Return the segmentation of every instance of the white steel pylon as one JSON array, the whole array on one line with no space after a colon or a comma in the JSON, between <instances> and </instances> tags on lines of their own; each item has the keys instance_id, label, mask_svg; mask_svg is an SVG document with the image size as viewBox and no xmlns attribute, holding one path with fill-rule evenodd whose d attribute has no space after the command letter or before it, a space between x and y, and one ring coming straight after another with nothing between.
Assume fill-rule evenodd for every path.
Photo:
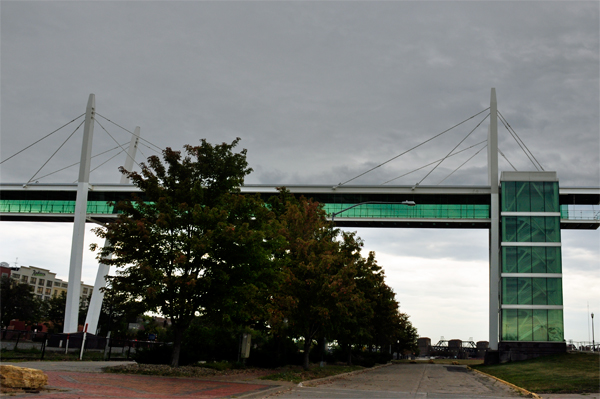
<instances>
[{"instance_id":1,"label":"white steel pylon","mask_svg":"<svg viewBox=\"0 0 600 399\"><path fill-rule=\"evenodd\" d=\"M90 93L86 110L81 157L76 200L69 272L64 324L63 332L68 333L73 333L78 331L78 323L79 303L81 287L81 277L87 208L88 191L90 186L89 181L91 154L95 113L95 95Z\"/></svg>"},{"instance_id":2,"label":"white steel pylon","mask_svg":"<svg viewBox=\"0 0 600 399\"><path fill-rule=\"evenodd\" d=\"M102 262L102 260L99 262L97 274L85 322L86 330L93 334L97 333L99 318L101 311L104 294L102 288L106 287L106 277L109 272L110 266ZM138 145L140 134L140 127L136 127L132 136L129 146L126 160L123 168L127 171L131 171L132 169ZM127 176L123 175L121 177L120 184L127 184L128 180ZM104 247L108 246L111 243L105 239ZM110 259L113 255L109 255L106 259Z\"/></svg>"}]
</instances>

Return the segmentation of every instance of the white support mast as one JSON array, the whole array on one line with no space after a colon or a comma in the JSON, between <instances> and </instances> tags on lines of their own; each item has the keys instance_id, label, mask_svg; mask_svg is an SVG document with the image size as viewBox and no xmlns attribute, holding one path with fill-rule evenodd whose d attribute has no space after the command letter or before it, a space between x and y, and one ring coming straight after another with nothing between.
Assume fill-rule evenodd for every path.
<instances>
[{"instance_id":1,"label":"white support mast","mask_svg":"<svg viewBox=\"0 0 600 399\"><path fill-rule=\"evenodd\" d=\"M93 291L91 298L85 322L90 333L97 334L98 323L103 301L104 293L101 289L106 287L106 277L109 272L110 266L100 261ZM127 156L125 161L124 168L127 171L132 171L134 161L139 141L140 133L140 127L136 127L132 136L129 146ZM127 176L123 175L121 177L120 184L127 184L128 180ZM110 242L105 239L104 247L109 246ZM112 258L112 255L108 255L108 259Z\"/></svg>"},{"instance_id":2,"label":"white support mast","mask_svg":"<svg viewBox=\"0 0 600 399\"><path fill-rule=\"evenodd\" d=\"M497 104L495 87L491 89L490 112L490 125L488 135L488 179L491 189L491 203L490 212L491 222L489 240L490 261L489 290L489 349L498 351L499 333L500 299L499 291L500 287L500 272L499 268L500 246L500 228L499 217L500 213L499 200L498 165L498 153Z\"/></svg>"},{"instance_id":3,"label":"white support mast","mask_svg":"<svg viewBox=\"0 0 600 399\"><path fill-rule=\"evenodd\" d=\"M90 187L89 181L91 154L93 135L95 112L95 98L94 94L90 94L86 110L82 148L75 210L71 252L67 295L65 311L64 330L65 333L73 333L78 331L78 321L79 305L81 286L81 278L87 207L88 192Z\"/></svg>"}]
</instances>

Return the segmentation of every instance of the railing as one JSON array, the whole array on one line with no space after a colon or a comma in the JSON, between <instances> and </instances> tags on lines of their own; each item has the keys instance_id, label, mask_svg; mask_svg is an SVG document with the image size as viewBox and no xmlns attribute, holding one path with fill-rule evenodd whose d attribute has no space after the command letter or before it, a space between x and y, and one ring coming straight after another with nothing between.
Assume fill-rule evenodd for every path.
<instances>
[{"instance_id":1,"label":"railing","mask_svg":"<svg viewBox=\"0 0 600 399\"><path fill-rule=\"evenodd\" d=\"M410 207L405 205L392 203L388 204L363 204L341 212L342 210L352 207L353 203L342 203L338 204L326 203L324 207L327 214L338 213L335 219L348 218L390 218L413 219L489 219L490 211L489 205L471 204L419 204Z\"/></svg>"},{"instance_id":2,"label":"railing","mask_svg":"<svg viewBox=\"0 0 600 399\"><path fill-rule=\"evenodd\" d=\"M83 358L94 360L130 360L137 350L142 348L146 349L158 345L165 345L165 343L152 341L144 341L116 338L109 338L86 334L85 339L83 333L63 334L50 334L42 332L11 330L2 329L0 334L1 340L2 358L7 361L13 359L17 360L28 359L38 359L43 360L49 353L62 354L66 357Z\"/></svg>"}]
</instances>

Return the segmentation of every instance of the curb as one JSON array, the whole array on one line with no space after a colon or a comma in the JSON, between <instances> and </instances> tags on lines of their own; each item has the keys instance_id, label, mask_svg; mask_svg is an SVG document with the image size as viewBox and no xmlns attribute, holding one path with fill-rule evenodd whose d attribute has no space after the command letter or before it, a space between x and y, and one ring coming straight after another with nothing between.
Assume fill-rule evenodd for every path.
<instances>
[{"instance_id":1,"label":"curb","mask_svg":"<svg viewBox=\"0 0 600 399\"><path fill-rule=\"evenodd\" d=\"M517 386L492 375L490 375L481 371L472 368L468 366L467 365L467 369L475 372L498 381L518 391L526 397L538 399L543 399L540 396L523 388Z\"/></svg>"}]
</instances>

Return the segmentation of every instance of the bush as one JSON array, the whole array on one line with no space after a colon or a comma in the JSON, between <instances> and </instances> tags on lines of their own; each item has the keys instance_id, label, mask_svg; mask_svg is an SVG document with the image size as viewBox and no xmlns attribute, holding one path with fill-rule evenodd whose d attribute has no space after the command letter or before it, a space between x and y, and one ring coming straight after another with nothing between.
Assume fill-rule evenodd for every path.
<instances>
[{"instance_id":1,"label":"bush","mask_svg":"<svg viewBox=\"0 0 600 399\"><path fill-rule=\"evenodd\" d=\"M168 345L154 345L149 348L139 348L136 352L132 357L137 363L144 364L171 364L172 346Z\"/></svg>"}]
</instances>

